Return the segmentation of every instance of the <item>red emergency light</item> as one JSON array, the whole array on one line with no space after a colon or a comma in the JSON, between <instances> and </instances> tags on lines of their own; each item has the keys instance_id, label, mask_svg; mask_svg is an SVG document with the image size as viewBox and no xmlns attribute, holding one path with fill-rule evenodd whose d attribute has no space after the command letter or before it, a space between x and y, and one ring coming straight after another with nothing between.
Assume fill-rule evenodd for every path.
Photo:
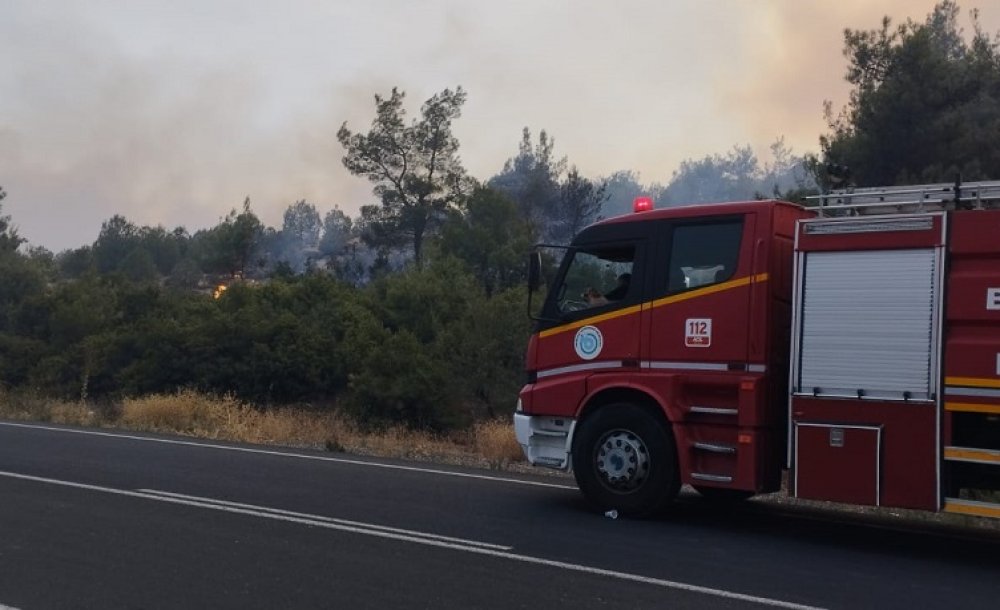
<instances>
[{"instance_id":1,"label":"red emergency light","mask_svg":"<svg viewBox=\"0 0 1000 610\"><path fill-rule=\"evenodd\" d=\"M652 198L648 197L638 197L634 199L633 206L633 212L635 213L644 212L652 210L654 206Z\"/></svg>"}]
</instances>

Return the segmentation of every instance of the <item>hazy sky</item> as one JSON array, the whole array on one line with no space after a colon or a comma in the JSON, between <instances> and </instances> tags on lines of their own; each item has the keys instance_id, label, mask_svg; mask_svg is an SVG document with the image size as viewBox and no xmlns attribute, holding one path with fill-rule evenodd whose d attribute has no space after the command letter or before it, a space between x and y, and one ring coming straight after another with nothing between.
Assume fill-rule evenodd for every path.
<instances>
[{"instance_id":1,"label":"hazy sky","mask_svg":"<svg viewBox=\"0 0 1000 610\"><path fill-rule=\"evenodd\" d=\"M480 180L493 176L516 151L523 126L554 136L557 150L592 178L623 169L638 171L643 182L666 182L681 160L727 151L735 144L750 144L762 155L779 135L798 153L818 150L824 99L842 106L847 95L841 33L845 27L874 29L883 15L923 21L934 0L600 0L369 0L354 2L331 0L1 0L0 11L0 184L10 193L2 206L31 243L57 250L94 241L102 221L118 212L141 224L183 225L192 230L212 225L249 195L263 221L276 226L287 204L305 198L324 211L336 205L352 214L371 199L370 184L347 174L334 132L344 120L355 130L368 128L373 115L373 94L405 89L412 116L427 97L446 87L463 86L470 96L456 127L466 168ZM969 30L968 10L978 6L986 31L1000 31L1000 5L994 0L963 3L962 24Z\"/></svg>"}]
</instances>

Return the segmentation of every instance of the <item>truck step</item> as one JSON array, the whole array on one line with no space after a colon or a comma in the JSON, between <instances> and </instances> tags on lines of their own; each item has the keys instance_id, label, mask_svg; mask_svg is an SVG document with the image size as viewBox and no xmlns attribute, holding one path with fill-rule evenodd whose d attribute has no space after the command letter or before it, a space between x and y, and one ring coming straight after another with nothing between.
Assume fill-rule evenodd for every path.
<instances>
[{"instance_id":1,"label":"truck step","mask_svg":"<svg viewBox=\"0 0 1000 610\"><path fill-rule=\"evenodd\" d=\"M539 428L533 429L533 434L537 436L543 436L564 438L568 436L568 431L548 430Z\"/></svg>"},{"instance_id":2,"label":"truck step","mask_svg":"<svg viewBox=\"0 0 1000 610\"><path fill-rule=\"evenodd\" d=\"M731 445L716 443L700 442L696 442L691 446L695 449L701 450L714 453L729 454L736 454L736 447Z\"/></svg>"},{"instance_id":3,"label":"truck step","mask_svg":"<svg viewBox=\"0 0 1000 610\"><path fill-rule=\"evenodd\" d=\"M944 459L950 461L965 462L1000 465L1000 451L994 450L951 446L944 447Z\"/></svg>"},{"instance_id":4,"label":"truck step","mask_svg":"<svg viewBox=\"0 0 1000 610\"><path fill-rule=\"evenodd\" d=\"M726 483L732 483L732 476L693 472L691 474L691 478L696 480Z\"/></svg>"},{"instance_id":5,"label":"truck step","mask_svg":"<svg viewBox=\"0 0 1000 610\"><path fill-rule=\"evenodd\" d=\"M691 405L689 409L690 414L691 413L710 415L721 415L734 416L738 414L737 409L731 408L723 408Z\"/></svg>"},{"instance_id":6,"label":"truck step","mask_svg":"<svg viewBox=\"0 0 1000 610\"><path fill-rule=\"evenodd\" d=\"M1000 518L1000 503L993 503L953 498L946 498L943 509L944 512L983 517Z\"/></svg>"}]
</instances>

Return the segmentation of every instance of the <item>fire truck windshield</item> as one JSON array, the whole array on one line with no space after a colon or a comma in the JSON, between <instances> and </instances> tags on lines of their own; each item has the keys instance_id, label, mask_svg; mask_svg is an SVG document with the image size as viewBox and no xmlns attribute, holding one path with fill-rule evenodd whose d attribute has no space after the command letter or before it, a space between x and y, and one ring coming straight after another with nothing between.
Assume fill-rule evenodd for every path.
<instances>
[{"instance_id":1,"label":"fire truck windshield","mask_svg":"<svg viewBox=\"0 0 1000 610\"><path fill-rule=\"evenodd\" d=\"M558 291L558 308L561 314L606 305L625 299L630 293L635 248L631 246L617 246L606 248L594 248L574 251Z\"/></svg>"}]
</instances>

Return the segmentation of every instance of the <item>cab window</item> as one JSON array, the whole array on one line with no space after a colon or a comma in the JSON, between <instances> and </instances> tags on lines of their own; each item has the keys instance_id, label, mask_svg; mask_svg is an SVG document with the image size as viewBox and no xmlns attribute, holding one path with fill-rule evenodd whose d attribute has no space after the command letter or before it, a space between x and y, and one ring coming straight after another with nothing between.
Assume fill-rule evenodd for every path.
<instances>
[{"instance_id":1,"label":"cab window","mask_svg":"<svg viewBox=\"0 0 1000 610\"><path fill-rule=\"evenodd\" d=\"M669 258L668 291L672 293L712 285L726 281L734 275L738 263L743 227L742 218L728 221L675 226L672 232Z\"/></svg>"},{"instance_id":2,"label":"cab window","mask_svg":"<svg viewBox=\"0 0 1000 610\"><path fill-rule=\"evenodd\" d=\"M578 249L573 252L572 257L557 293L557 309L563 314L613 305L633 299L639 290L637 282L631 281L636 251L635 246L610 246Z\"/></svg>"}]
</instances>

